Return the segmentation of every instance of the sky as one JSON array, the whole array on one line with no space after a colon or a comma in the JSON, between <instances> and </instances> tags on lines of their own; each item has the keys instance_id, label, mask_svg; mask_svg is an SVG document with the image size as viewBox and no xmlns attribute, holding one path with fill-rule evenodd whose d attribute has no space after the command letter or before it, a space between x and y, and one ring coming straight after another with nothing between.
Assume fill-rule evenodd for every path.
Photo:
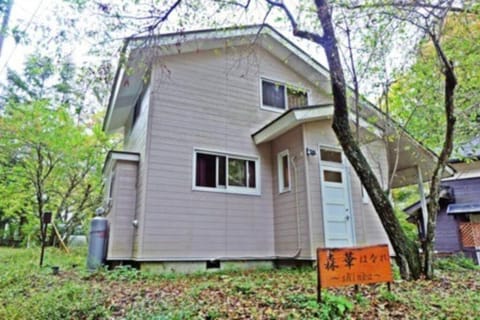
<instances>
[{"instance_id":1,"label":"sky","mask_svg":"<svg viewBox=\"0 0 480 320\"><path fill-rule=\"evenodd\" d=\"M9 23L9 26L19 26L20 30L28 30L44 19L45 13L49 6L49 0L14 0ZM0 58L0 78L2 82L5 81L7 67L19 70L22 66L24 56L30 52L33 49L27 45L20 44L16 45L14 39L11 37L6 37L3 46Z\"/></svg>"},{"instance_id":2,"label":"sky","mask_svg":"<svg viewBox=\"0 0 480 320\"><path fill-rule=\"evenodd\" d=\"M52 36L59 30L57 19L62 19L62 23L68 20L73 11L65 11L63 15L58 15L59 7L65 6L65 0L14 0L13 7L9 24L10 28L14 27L31 34L38 28L47 27ZM212 21L216 21L218 26L227 26L243 24L258 24L263 22L266 9L265 2L259 1L254 1L250 10L247 14L240 8L233 14L219 14L213 11L211 13L211 19L199 18L183 19L182 12L176 12L169 19L167 24L160 29L161 32L177 31L181 28L189 30L208 27L212 27ZM88 28L95 29L100 23L98 7L92 2L86 2L92 4L90 10L81 13L81 23L73 30L78 31L78 35L70 35L69 42L62 45L62 49L69 50L73 60L77 65L89 59L86 50L92 46L92 40L82 36ZM12 37L6 37L0 57L0 82L5 82L7 68L21 71L26 56L34 51L34 43L39 40L32 38L29 43L16 44ZM291 31L290 24L283 19L278 19L284 15L277 11L272 11L266 22L270 24L321 63L326 65L326 61L323 48L306 40L302 40L293 36ZM133 28L122 34L115 34L111 41L112 45L109 50L116 51L111 48L121 48L121 37L133 35L136 30ZM129 15L135 15L135 11L142 6L135 5L135 1L109 0L104 2L109 4L122 3L128 3L127 11ZM297 1L291 0L285 0L295 15ZM114 64L119 60L115 53L101 58L108 59ZM99 58L91 56L91 60Z\"/></svg>"},{"instance_id":3,"label":"sky","mask_svg":"<svg viewBox=\"0 0 480 320\"><path fill-rule=\"evenodd\" d=\"M31 32L41 25L48 25L54 29L56 24L52 20L52 11L57 10L56 5L62 2L62 0L14 0L13 6L9 23L9 28L16 27L21 31ZM21 70L26 56L34 51L32 43L22 43L16 44L12 36L6 36L0 58L0 81L5 82L7 68L13 69L17 71ZM278 30L298 44L317 58L323 59L323 50L315 46L310 45L304 41L300 41L296 38L292 37L288 25L284 23L275 25L274 14L268 23L273 23ZM255 8L253 16L251 11L247 16L239 14L234 17L226 16L223 20L222 24L229 25L241 23L245 23L249 24L256 23L261 23L263 18L262 8ZM78 52L77 48L85 48L89 43L75 43L72 51L78 56L74 59L80 59L83 55ZM172 16L170 24L175 26L177 17ZM185 26L186 31L192 27ZM107 1L114 2L118 0ZM120 46L120 40L117 45Z\"/></svg>"}]
</instances>

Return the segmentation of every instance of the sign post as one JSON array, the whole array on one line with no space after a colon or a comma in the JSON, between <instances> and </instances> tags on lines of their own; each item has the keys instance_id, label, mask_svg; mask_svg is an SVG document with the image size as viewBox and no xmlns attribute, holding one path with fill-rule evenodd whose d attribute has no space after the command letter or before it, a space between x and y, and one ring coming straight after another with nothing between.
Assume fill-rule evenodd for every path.
<instances>
[{"instance_id":1,"label":"sign post","mask_svg":"<svg viewBox=\"0 0 480 320\"><path fill-rule=\"evenodd\" d=\"M51 223L52 216L52 212L43 212L42 218L41 221L42 221L41 228L41 250L40 263L40 267L44 266L43 265L44 256L45 248L45 242L47 234L47 228L49 223Z\"/></svg>"},{"instance_id":2,"label":"sign post","mask_svg":"<svg viewBox=\"0 0 480 320\"><path fill-rule=\"evenodd\" d=\"M388 247L388 244L362 247L338 248L317 248L317 288L318 292L317 297L318 302L321 302L321 288L335 287L383 282L391 283L393 278Z\"/></svg>"}]
</instances>

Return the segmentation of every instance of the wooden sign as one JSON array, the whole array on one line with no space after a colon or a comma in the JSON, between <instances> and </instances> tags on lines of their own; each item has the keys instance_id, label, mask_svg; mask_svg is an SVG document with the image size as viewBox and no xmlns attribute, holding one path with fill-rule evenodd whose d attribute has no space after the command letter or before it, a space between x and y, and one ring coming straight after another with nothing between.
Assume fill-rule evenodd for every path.
<instances>
[{"instance_id":1,"label":"wooden sign","mask_svg":"<svg viewBox=\"0 0 480 320\"><path fill-rule=\"evenodd\" d=\"M52 212L48 212L50 211L46 212L43 212L42 218L42 222L45 224L47 224L51 223L52 217Z\"/></svg>"},{"instance_id":2,"label":"wooden sign","mask_svg":"<svg viewBox=\"0 0 480 320\"><path fill-rule=\"evenodd\" d=\"M333 287L384 282L392 282L393 280L388 245L380 245L361 247L339 248L317 248L317 254L318 282L319 298L320 300L320 292L321 288Z\"/></svg>"}]
</instances>

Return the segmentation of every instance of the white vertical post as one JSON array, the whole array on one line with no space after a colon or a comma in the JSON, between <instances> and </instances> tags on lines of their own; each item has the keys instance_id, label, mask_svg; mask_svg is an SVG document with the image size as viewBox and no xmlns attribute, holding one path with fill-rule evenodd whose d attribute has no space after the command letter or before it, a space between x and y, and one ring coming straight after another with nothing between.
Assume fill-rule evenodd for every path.
<instances>
[{"instance_id":1,"label":"white vertical post","mask_svg":"<svg viewBox=\"0 0 480 320\"><path fill-rule=\"evenodd\" d=\"M427 204L424 190L423 185L422 172L420 166L416 166L417 169L418 187L420 195L421 208L423 221L424 233L424 237L426 237L427 231L427 225L428 215Z\"/></svg>"}]
</instances>

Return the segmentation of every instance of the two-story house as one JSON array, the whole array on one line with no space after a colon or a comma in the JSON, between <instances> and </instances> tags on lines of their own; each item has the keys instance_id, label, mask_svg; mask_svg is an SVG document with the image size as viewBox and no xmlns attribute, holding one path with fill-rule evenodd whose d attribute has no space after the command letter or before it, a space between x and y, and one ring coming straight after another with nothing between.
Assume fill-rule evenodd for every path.
<instances>
[{"instance_id":1,"label":"two-story house","mask_svg":"<svg viewBox=\"0 0 480 320\"><path fill-rule=\"evenodd\" d=\"M104 124L105 132L124 132L124 151L110 151L104 169L106 180L106 207L110 228L107 260L136 262L147 268L194 270L280 263L298 263L315 261L315 248L388 243L385 232L355 173L343 154L331 126L333 107L328 71L293 43L268 25L174 33L154 37L134 38L126 41L122 59L126 59L117 71ZM384 139L389 127L381 111L366 103L362 109L359 127L361 145L380 181L386 189L388 182L397 187L423 181L429 176L435 155L424 148L403 131L394 139Z\"/></svg>"}]
</instances>

